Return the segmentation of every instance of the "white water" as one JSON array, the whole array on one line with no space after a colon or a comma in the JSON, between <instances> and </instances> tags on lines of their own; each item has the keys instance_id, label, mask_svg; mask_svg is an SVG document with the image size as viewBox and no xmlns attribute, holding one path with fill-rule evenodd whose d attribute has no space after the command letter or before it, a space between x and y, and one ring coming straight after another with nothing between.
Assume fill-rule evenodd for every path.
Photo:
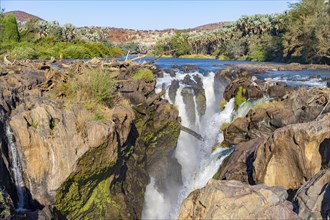
<instances>
[{"instance_id":1,"label":"white water","mask_svg":"<svg viewBox=\"0 0 330 220\"><path fill-rule=\"evenodd\" d=\"M9 125L7 125L6 128L6 135L8 143L8 150L10 155L11 161L12 171L13 171L15 183L17 191L18 197L17 211L21 211L25 210L24 207L25 187L22 172L19 156L17 150L17 148L14 141L14 135Z\"/></svg>"},{"instance_id":2,"label":"white water","mask_svg":"<svg viewBox=\"0 0 330 220\"><path fill-rule=\"evenodd\" d=\"M151 178L151 182L147 187L145 195L145 203L143 211L142 219L177 219L181 204L186 197L194 190L205 186L217 171L222 162L225 157L232 152L232 149L226 150L220 148L211 153L213 146L223 140L223 136L220 130L221 125L231 121L233 117L234 107L234 99L227 103L224 111L220 112L218 105L219 101L215 95L214 90L214 73L211 73L207 76L197 73L193 73L199 75L202 79L206 97L206 114L202 117L196 117L196 122L190 122L186 114L185 106L181 92L185 86L181 84L177 92L175 104L178 108L183 125L199 133L204 137L204 141L200 141L185 132L181 132L179 137L177 146L175 152L175 156L181 167L182 184L179 188L174 190L179 192L174 201L165 196L170 192L160 192L155 184L154 178ZM165 75L158 83L159 87L163 82L167 89L173 79L182 80L186 74L178 74L175 79ZM197 101L194 98L195 106ZM195 111L197 116L197 111Z\"/></svg>"}]
</instances>

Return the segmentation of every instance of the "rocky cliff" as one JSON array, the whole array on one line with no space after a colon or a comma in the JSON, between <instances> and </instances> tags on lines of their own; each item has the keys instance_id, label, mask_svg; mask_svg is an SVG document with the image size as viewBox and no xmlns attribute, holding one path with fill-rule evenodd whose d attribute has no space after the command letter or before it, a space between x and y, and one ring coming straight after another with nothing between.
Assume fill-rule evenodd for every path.
<instances>
[{"instance_id":1,"label":"rocky cliff","mask_svg":"<svg viewBox=\"0 0 330 220\"><path fill-rule=\"evenodd\" d=\"M23 62L13 66L2 65L4 70L0 79L2 100L0 104L1 116L0 130L9 126L15 137L14 141L18 154L24 181L25 190L24 207L33 210L44 209L43 213L48 213L58 219L97 219L140 218L144 199L144 192L149 180L148 170L159 163L157 159L168 155L175 147L180 130L178 110L154 92L155 81L148 82L143 78L132 80L139 69L149 69L156 73L158 69L147 63L140 65L133 63L105 62L95 59L85 63L57 63L61 70L49 63L32 64ZM100 67L115 84L110 105L89 106L83 98L78 87L73 87L79 95L72 98L72 90L64 89L70 85L79 84L79 80L84 79L84 84L89 78L85 71L99 71ZM1 183L6 189L16 205L19 199L14 184L12 159L8 153L8 138L1 132L1 153L0 168L5 172L1 172ZM28 218L37 218L35 214L28 212Z\"/></svg>"}]
</instances>

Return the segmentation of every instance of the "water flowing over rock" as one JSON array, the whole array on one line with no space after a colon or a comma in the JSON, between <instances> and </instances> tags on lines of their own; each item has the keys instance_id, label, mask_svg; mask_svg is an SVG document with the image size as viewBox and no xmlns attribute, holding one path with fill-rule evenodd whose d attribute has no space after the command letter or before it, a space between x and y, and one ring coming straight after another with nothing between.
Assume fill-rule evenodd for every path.
<instances>
[{"instance_id":1,"label":"water flowing over rock","mask_svg":"<svg viewBox=\"0 0 330 220\"><path fill-rule=\"evenodd\" d=\"M179 219L299 219L297 215L293 211L292 205L286 199L288 196L287 192L281 187L270 187L263 185L250 186L237 181L222 181L210 180L204 188L197 190L190 194L183 204L180 211Z\"/></svg>"}]
</instances>

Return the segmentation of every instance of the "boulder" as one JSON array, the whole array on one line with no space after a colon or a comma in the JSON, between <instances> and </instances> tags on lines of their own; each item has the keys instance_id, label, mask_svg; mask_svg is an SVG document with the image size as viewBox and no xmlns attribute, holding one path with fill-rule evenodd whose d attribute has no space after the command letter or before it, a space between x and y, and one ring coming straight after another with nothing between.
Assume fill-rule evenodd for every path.
<instances>
[{"instance_id":1,"label":"boulder","mask_svg":"<svg viewBox=\"0 0 330 220\"><path fill-rule=\"evenodd\" d=\"M244 92L243 94L246 99L252 99L259 98L263 97L264 92L262 88L257 84L251 80L250 80L246 78L241 78L230 83L226 88L224 92L224 98L228 101L232 98L236 97L237 94L240 88L241 87L242 87Z\"/></svg>"},{"instance_id":2,"label":"boulder","mask_svg":"<svg viewBox=\"0 0 330 220\"><path fill-rule=\"evenodd\" d=\"M253 172L252 167L253 169L253 158L256 147L266 140L262 138L258 138L250 141L241 143L236 146L234 152L230 155L228 157L222 164L219 169L219 175L217 179L222 180L235 180L240 181L245 183L254 184L253 178L252 176Z\"/></svg>"},{"instance_id":3,"label":"boulder","mask_svg":"<svg viewBox=\"0 0 330 220\"><path fill-rule=\"evenodd\" d=\"M328 148L330 133L330 113L318 117L320 118L312 122L289 125L276 130L266 141L257 147L254 154L253 171L253 175L255 183L263 183L269 186L282 186L288 189L297 189L307 180L320 171L321 168L329 166L330 156Z\"/></svg>"},{"instance_id":4,"label":"boulder","mask_svg":"<svg viewBox=\"0 0 330 220\"><path fill-rule=\"evenodd\" d=\"M324 169L318 173L300 187L296 194L295 199L297 202L299 207L298 212L298 216L304 219L330 219L330 169ZM330 145L326 146L330 148Z\"/></svg>"},{"instance_id":5,"label":"boulder","mask_svg":"<svg viewBox=\"0 0 330 220\"><path fill-rule=\"evenodd\" d=\"M234 180L228 181L214 180L210 180L204 188L196 190L189 195L184 201L180 210L179 219L299 219L296 213L294 213L292 204L286 200L288 196L287 192L281 187L270 187L263 185L259 185L251 186Z\"/></svg>"}]
</instances>

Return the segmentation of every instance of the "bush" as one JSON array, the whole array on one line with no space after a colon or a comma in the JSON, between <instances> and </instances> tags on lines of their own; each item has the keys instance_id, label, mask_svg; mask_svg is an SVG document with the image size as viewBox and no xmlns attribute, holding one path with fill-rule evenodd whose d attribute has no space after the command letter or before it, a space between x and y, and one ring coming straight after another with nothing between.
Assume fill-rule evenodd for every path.
<instances>
[{"instance_id":1,"label":"bush","mask_svg":"<svg viewBox=\"0 0 330 220\"><path fill-rule=\"evenodd\" d=\"M155 78L152 71L148 69L140 69L133 77L134 80L138 80L143 79L145 80L145 82L149 83L155 80Z\"/></svg>"},{"instance_id":2,"label":"bush","mask_svg":"<svg viewBox=\"0 0 330 220\"><path fill-rule=\"evenodd\" d=\"M91 58L91 51L87 48L83 46L77 45L71 44L73 45L70 45L62 51L63 57L63 58L70 59L87 58Z\"/></svg>"},{"instance_id":3,"label":"bush","mask_svg":"<svg viewBox=\"0 0 330 220\"><path fill-rule=\"evenodd\" d=\"M20 46L16 47L12 50L9 53L9 58L12 59L22 60L29 59L35 59L39 56L38 55L34 48L30 47L23 46Z\"/></svg>"}]
</instances>

